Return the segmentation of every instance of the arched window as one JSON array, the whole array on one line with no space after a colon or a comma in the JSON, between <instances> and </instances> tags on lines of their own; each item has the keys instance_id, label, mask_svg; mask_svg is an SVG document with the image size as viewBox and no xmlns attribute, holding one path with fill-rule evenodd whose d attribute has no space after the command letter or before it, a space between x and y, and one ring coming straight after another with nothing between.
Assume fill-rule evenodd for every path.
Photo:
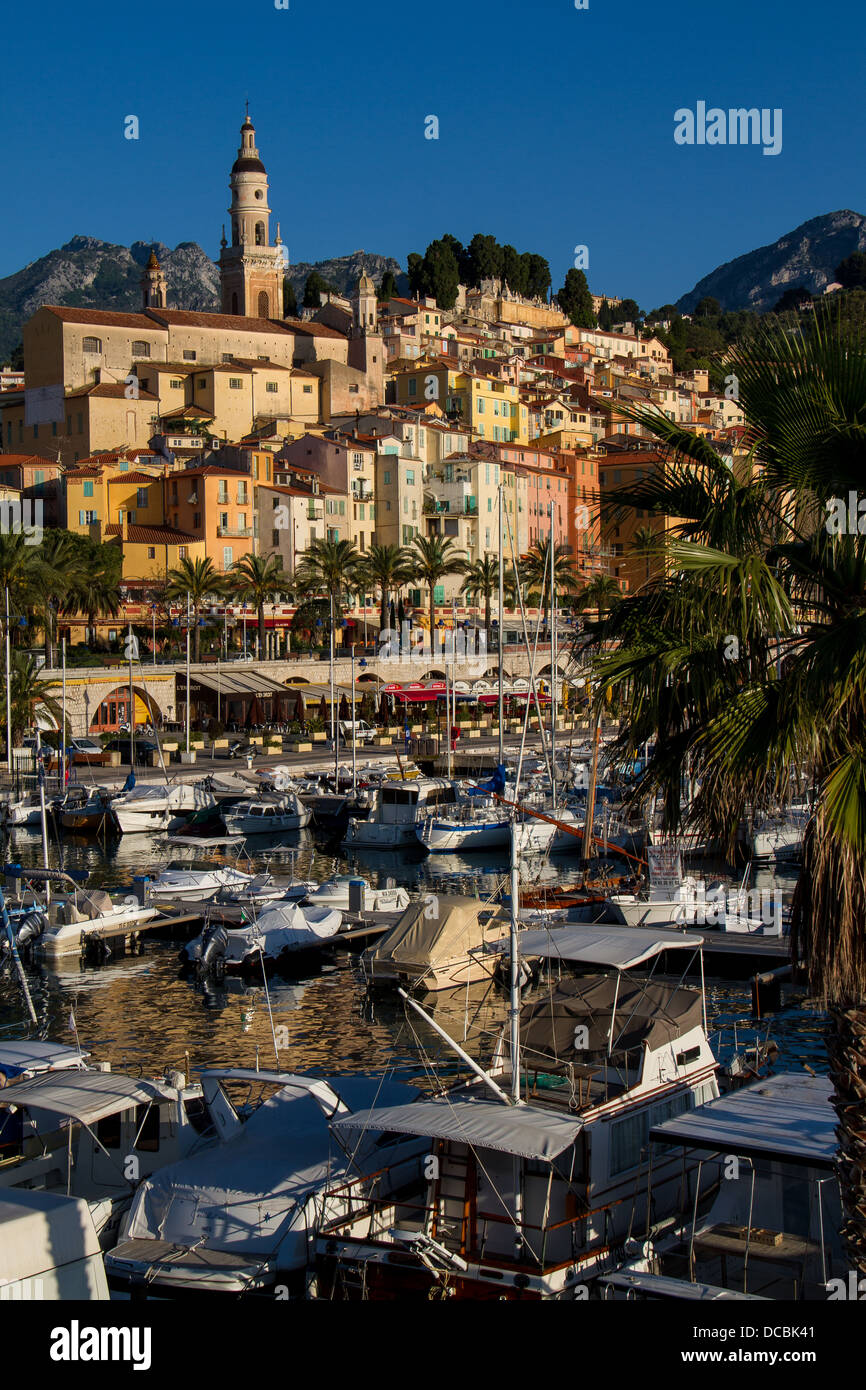
<instances>
[{"instance_id":1,"label":"arched window","mask_svg":"<svg viewBox=\"0 0 866 1390\"><path fill-rule=\"evenodd\" d=\"M262 246L266 244L265 235L265 223L260 221L255 224L255 244Z\"/></svg>"},{"instance_id":2,"label":"arched window","mask_svg":"<svg viewBox=\"0 0 866 1390\"><path fill-rule=\"evenodd\" d=\"M132 354L133 358L150 358L150 344L144 341L133 341L132 346ZM160 307L155 299L156 306Z\"/></svg>"},{"instance_id":3,"label":"arched window","mask_svg":"<svg viewBox=\"0 0 866 1390\"><path fill-rule=\"evenodd\" d=\"M261 291L258 297L258 316L263 318L269 317L269 298L267 292Z\"/></svg>"},{"instance_id":4,"label":"arched window","mask_svg":"<svg viewBox=\"0 0 866 1390\"><path fill-rule=\"evenodd\" d=\"M236 292L233 292L231 298L231 311L232 315L238 315L238 297Z\"/></svg>"},{"instance_id":5,"label":"arched window","mask_svg":"<svg viewBox=\"0 0 866 1390\"><path fill-rule=\"evenodd\" d=\"M98 354L102 353L102 340L97 337L85 337L83 341L83 351L86 353L93 353Z\"/></svg>"}]
</instances>

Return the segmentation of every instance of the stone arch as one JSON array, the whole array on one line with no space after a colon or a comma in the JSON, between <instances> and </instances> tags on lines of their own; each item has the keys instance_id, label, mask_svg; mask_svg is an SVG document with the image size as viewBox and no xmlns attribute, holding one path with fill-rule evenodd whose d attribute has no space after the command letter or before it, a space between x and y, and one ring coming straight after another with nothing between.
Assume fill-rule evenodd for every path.
<instances>
[{"instance_id":1,"label":"stone arch","mask_svg":"<svg viewBox=\"0 0 866 1390\"><path fill-rule=\"evenodd\" d=\"M266 245L265 225L263 221L258 221L255 225L255 230L254 235L255 241L255 245L260 246Z\"/></svg>"},{"instance_id":2,"label":"stone arch","mask_svg":"<svg viewBox=\"0 0 866 1390\"><path fill-rule=\"evenodd\" d=\"M377 684L384 683L383 678L372 672L366 672L357 677L356 684L369 683L375 683Z\"/></svg>"},{"instance_id":3,"label":"stone arch","mask_svg":"<svg viewBox=\"0 0 866 1390\"><path fill-rule=\"evenodd\" d=\"M129 684L122 684L104 693L89 711L88 734L117 731L122 723L129 723ZM133 693L135 704L136 727L147 724L159 726L164 718L157 701L146 690L133 684Z\"/></svg>"}]
</instances>

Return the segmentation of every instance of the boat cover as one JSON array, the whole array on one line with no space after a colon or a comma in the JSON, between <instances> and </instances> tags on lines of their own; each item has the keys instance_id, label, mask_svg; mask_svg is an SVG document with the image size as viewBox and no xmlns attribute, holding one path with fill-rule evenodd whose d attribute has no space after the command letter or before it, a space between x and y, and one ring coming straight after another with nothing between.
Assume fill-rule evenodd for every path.
<instances>
[{"instance_id":1,"label":"boat cover","mask_svg":"<svg viewBox=\"0 0 866 1390\"><path fill-rule=\"evenodd\" d=\"M474 1147L492 1149L528 1159L553 1160L573 1143L582 1126L582 1121L558 1116L527 1104L515 1105L480 1098L447 1097L417 1101L401 1107L379 1107L345 1116L333 1122L337 1132L370 1128L379 1131L421 1135L433 1139L445 1139L468 1144Z\"/></svg>"},{"instance_id":2,"label":"boat cover","mask_svg":"<svg viewBox=\"0 0 866 1390\"><path fill-rule=\"evenodd\" d=\"M833 1168L838 1145L836 1135L837 1116L831 1102L833 1087L829 1078L783 1073L729 1093L652 1128L652 1140L715 1152L772 1157L786 1162Z\"/></svg>"},{"instance_id":3,"label":"boat cover","mask_svg":"<svg viewBox=\"0 0 866 1390\"><path fill-rule=\"evenodd\" d=\"M135 1196L126 1233L127 1240L146 1239L173 1242L187 1248L193 1245L265 1257L275 1253L295 1211L313 1194L340 1182L354 1171L344 1150L333 1140L326 1117L311 1094L282 1089L265 1101L230 1140L211 1146L156 1171L142 1183ZM380 1096L388 1103L414 1099L418 1090L395 1083L357 1077L325 1078L347 1104L368 1103Z\"/></svg>"},{"instance_id":4,"label":"boat cover","mask_svg":"<svg viewBox=\"0 0 866 1390\"><path fill-rule=\"evenodd\" d=\"M45 1074L0 1091L0 1106L25 1106L68 1117L75 1121L90 1125L110 1114L163 1098L170 1093L158 1083L132 1078L122 1074L90 1071L64 1071Z\"/></svg>"},{"instance_id":5,"label":"boat cover","mask_svg":"<svg viewBox=\"0 0 866 1390\"><path fill-rule=\"evenodd\" d=\"M433 969L482 946L492 926L501 930L505 924L497 909L477 899L460 895L426 894L421 899L411 902L392 929L364 953L364 959L375 977L377 965L392 970L407 970L415 973Z\"/></svg>"},{"instance_id":6,"label":"boat cover","mask_svg":"<svg viewBox=\"0 0 866 1390\"><path fill-rule=\"evenodd\" d=\"M700 989L606 975L597 975L562 981L557 987L520 1010L521 1051L529 1067L556 1067L588 1061L595 1054L607 1054L609 1038L612 1053L627 1052L644 1044L653 1050L702 1025L703 1011ZM577 1029L583 1025L587 1031L576 1048Z\"/></svg>"},{"instance_id":7,"label":"boat cover","mask_svg":"<svg viewBox=\"0 0 866 1390\"><path fill-rule=\"evenodd\" d=\"M689 948L698 949L704 944L701 937L676 930L664 930L656 928L635 928L605 925L576 924L549 930L520 931L518 938L518 950L523 956L559 959L571 962L628 970L646 962L667 950ZM508 941L506 937L498 945L501 950L508 950Z\"/></svg>"},{"instance_id":8,"label":"boat cover","mask_svg":"<svg viewBox=\"0 0 866 1390\"><path fill-rule=\"evenodd\" d=\"M76 1048L48 1041L17 1040L0 1042L0 1075L10 1079L29 1071L45 1072L51 1069L82 1068L87 1054Z\"/></svg>"}]
</instances>

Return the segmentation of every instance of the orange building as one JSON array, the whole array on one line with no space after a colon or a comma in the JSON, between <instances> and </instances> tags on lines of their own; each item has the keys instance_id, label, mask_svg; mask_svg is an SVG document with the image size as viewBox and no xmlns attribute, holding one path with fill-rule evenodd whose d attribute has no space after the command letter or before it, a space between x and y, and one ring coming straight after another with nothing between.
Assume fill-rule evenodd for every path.
<instances>
[{"instance_id":1,"label":"orange building","mask_svg":"<svg viewBox=\"0 0 866 1390\"><path fill-rule=\"evenodd\" d=\"M174 472L165 478L165 516L171 527L205 543L204 553L211 558L216 569L224 573L231 571L242 557L254 552L256 523L255 480L251 472L210 463Z\"/></svg>"}]
</instances>

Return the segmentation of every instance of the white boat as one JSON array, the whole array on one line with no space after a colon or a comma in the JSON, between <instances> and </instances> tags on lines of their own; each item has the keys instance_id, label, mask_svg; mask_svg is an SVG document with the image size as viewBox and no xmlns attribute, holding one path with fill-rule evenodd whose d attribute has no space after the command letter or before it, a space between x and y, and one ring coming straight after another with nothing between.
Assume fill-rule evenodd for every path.
<instances>
[{"instance_id":1,"label":"white boat","mask_svg":"<svg viewBox=\"0 0 866 1390\"><path fill-rule=\"evenodd\" d=\"M192 1117L201 1102L201 1087L187 1087L180 1072L163 1081L138 1079L105 1070L66 1070L40 1075L0 1090L0 1111L6 1113L4 1158L0 1170L0 1190L24 1188L60 1192L86 1200L103 1250L111 1247L116 1239L121 1216L127 1208L139 1179L188 1152L199 1139Z\"/></svg>"},{"instance_id":2,"label":"white boat","mask_svg":"<svg viewBox=\"0 0 866 1390\"><path fill-rule=\"evenodd\" d=\"M810 812L806 810L791 809L777 815L763 815L757 818L751 832L749 847L752 860L774 860L796 858L802 854L803 843Z\"/></svg>"},{"instance_id":3,"label":"white boat","mask_svg":"<svg viewBox=\"0 0 866 1390\"><path fill-rule=\"evenodd\" d=\"M41 825L41 802L38 792L31 792L16 800L10 800L3 805L3 818L6 828L35 828Z\"/></svg>"},{"instance_id":4,"label":"white boat","mask_svg":"<svg viewBox=\"0 0 866 1390\"><path fill-rule=\"evenodd\" d=\"M2 1300L77 1301L108 1300L110 1295L99 1238L88 1203L84 1198L65 1195L61 1192L20 1189L0 1190L0 1283Z\"/></svg>"},{"instance_id":5,"label":"white boat","mask_svg":"<svg viewBox=\"0 0 866 1390\"><path fill-rule=\"evenodd\" d=\"M430 814L420 828L418 834L429 853L461 853L490 850L507 846L510 842L510 817L500 808L463 802L451 813Z\"/></svg>"},{"instance_id":6,"label":"white boat","mask_svg":"<svg viewBox=\"0 0 866 1390\"><path fill-rule=\"evenodd\" d=\"M134 1199L121 1240L105 1261L111 1288L164 1298L180 1291L252 1294L268 1291L282 1298L303 1297L315 1236L322 1224L348 1210L346 1200L334 1190L362 1167L381 1169L387 1161L390 1172L375 1179L377 1192L407 1185L422 1165L422 1143L412 1138L365 1135L348 1145L334 1142L330 1127L335 1115L349 1115L350 1108L373 1103L379 1097L396 1107L417 1097L418 1091L387 1080L352 1077L311 1078L288 1073L225 1069L202 1072L205 1100L218 1134L217 1144L160 1170L144 1182ZM245 1119L237 1112L225 1087L238 1083L248 1095L251 1086L267 1087L272 1093Z\"/></svg>"},{"instance_id":7,"label":"white boat","mask_svg":"<svg viewBox=\"0 0 866 1390\"><path fill-rule=\"evenodd\" d=\"M696 922L698 880L683 876L681 850L672 846L648 847L647 854L649 880L647 889L640 892L615 894L605 899L604 907L608 919L630 927L682 927Z\"/></svg>"},{"instance_id":8,"label":"white boat","mask_svg":"<svg viewBox=\"0 0 866 1390\"><path fill-rule=\"evenodd\" d=\"M262 959L274 963L294 954L322 949L337 935L342 924L342 913L326 906L302 906L296 903L269 904L253 921L234 927L212 924L184 948L187 959L192 962L219 966L229 972L259 965Z\"/></svg>"},{"instance_id":9,"label":"white boat","mask_svg":"<svg viewBox=\"0 0 866 1390\"><path fill-rule=\"evenodd\" d=\"M79 1049L47 1041L24 1039L8 1039L0 1042L0 1074L4 1078L3 1085L9 1085L50 1071L73 1070L82 1070L87 1068L86 1058L89 1054ZM0 1149L3 1144L2 1117L0 1117Z\"/></svg>"},{"instance_id":10,"label":"white boat","mask_svg":"<svg viewBox=\"0 0 866 1390\"><path fill-rule=\"evenodd\" d=\"M242 871L230 865L197 867L175 860L147 885L148 899L153 902L172 901L207 902L223 891L242 891L250 887L254 880L254 875Z\"/></svg>"},{"instance_id":11,"label":"white boat","mask_svg":"<svg viewBox=\"0 0 866 1390\"><path fill-rule=\"evenodd\" d=\"M124 834L141 833L156 833L174 828L195 811L215 807L218 803L208 778L197 782L165 784L139 784L112 801L112 808L119 827Z\"/></svg>"},{"instance_id":12,"label":"white boat","mask_svg":"<svg viewBox=\"0 0 866 1390\"><path fill-rule=\"evenodd\" d=\"M648 1139L665 1152L691 1152L705 1160L695 1186L663 1233L647 1240L638 1254L600 1282L608 1297L627 1299L676 1299L694 1301L737 1299L819 1300L848 1296L848 1269L839 1234L842 1218L837 1165L837 1116L831 1102L833 1088L829 1078L784 1072L730 1092L695 1109L653 1125ZM716 1184L715 1179L720 1155L724 1160L724 1180ZM705 1188L714 1195L709 1209L699 1201Z\"/></svg>"},{"instance_id":13,"label":"white boat","mask_svg":"<svg viewBox=\"0 0 866 1390\"><path fill-rule=\"evenodd\" d=\"M294 792L286 791L277 796L271 797L263 796L238 803L222 812L228 833L247 835L258 833L274 833L306 828L312 820L312 811L302 803Z\"/></svg>"},{"instance_id":14,"label":"white boat","mask_svg":"<svg viewBox=\"0 0 866 1390\"><path fill-rule=\"evenodd\" d=\"M362 911L402 911L409 905L410 895L404 887L395 886L373 889L367 881L355 875L340 875L320 884L316 890L308 895L308 902L313 905L330 907L345 912L352 911L350 889L352 885L358 885Z\"/></svg>"},{"instance_id":15,"label":"white boat","mask_svg":"<svg viewBox=\"0 0 866 1390\"><path fill-rule=\"evenodd\" d=\"M458 801L455 785L447 780L422 777L403 780L385 780L374 792L372 808L367 819L350 819L342 844L348 848L392 849L407 845L417 845L421 826L433 807L453 807Z\"/></svg>"},{"instance_id":16,"label":"white boat","mask_svg":"<svg viewBox=\"0 0 866 1390\"><path fill-rule=\"evenodd\" d=\"M70 893L62 897L52 897L49 906L36 906L21 919L17 929L18 947L28 946L36 956L50 961L73 953L80 954L90 939L99 939L106 935L114 937L131 934L158 915L156 906L144 906L133 894L113 897L103 889L82 889L74 885Z\"/></svg>"}]
</instances>

